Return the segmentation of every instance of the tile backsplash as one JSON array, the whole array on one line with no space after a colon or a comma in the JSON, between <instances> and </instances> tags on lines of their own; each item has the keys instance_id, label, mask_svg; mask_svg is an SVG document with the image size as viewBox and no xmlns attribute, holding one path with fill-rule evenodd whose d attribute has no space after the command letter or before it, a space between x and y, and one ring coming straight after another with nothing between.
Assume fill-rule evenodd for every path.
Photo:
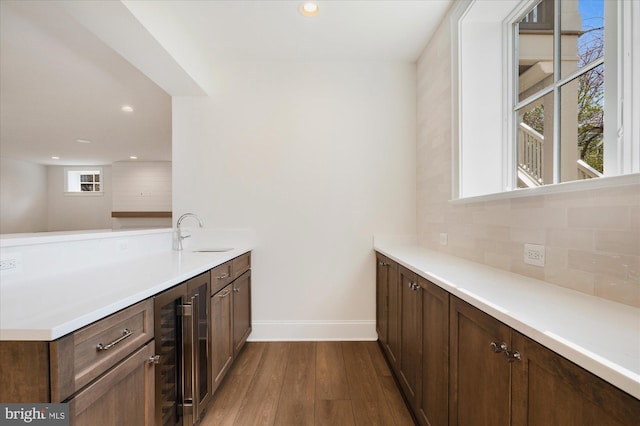
<instances>
[{"instance_id":1,"label":"tile backsplash","mask_svg":"<svg viewBox=\"0 0 640 426\"><path fill-rule=\"evenodd\" d=\"M452 178L450 29L449 21L445 19L420 57L417 67L418 90L417 177L417 216L418 238L421 245L457 256L625 304L640 307L640 184L635 183L606 188L583 190L525 197L465 203L451 203ZM524 263L524 243L545 245L545 267L534 266ZM440 233L448 233L448 245L440 245Z\"/></svg>"}]
</instances>

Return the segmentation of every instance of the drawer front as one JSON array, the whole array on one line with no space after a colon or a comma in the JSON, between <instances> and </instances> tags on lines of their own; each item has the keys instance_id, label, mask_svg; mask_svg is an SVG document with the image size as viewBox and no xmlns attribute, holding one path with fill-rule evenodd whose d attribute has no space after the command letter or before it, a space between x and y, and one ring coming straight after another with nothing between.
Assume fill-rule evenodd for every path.
<instances>
[{"instance_id":1,"label":"drawer front","mask_svg":"<svg viewBox=\"0 0 640 426\"><path fill-rule=\"evenodd\" d=\"M231 261L233 265L233 278L234 280L251 268L251 252L249 252L235 258Z\"/></svg>"},{"instance_id":2,"label":"drawer front","mask_svg":"<svg viewBox=\"0 0 640 426\"><path fill-rule=\"evenodd\" d=\"M78 390L119 362L153 338L154 328L153 299L148 299L99 321L78 331L73 334L73 359L74 389Z\"/></svg>"},{"instance_id":3,"label":"drawer front","mask_svg":"<svg viewBox=\"0 0 640 426\"><path fill-rule=\"evenodd\" d=\"M211 296L215 294L231 282L232 278L232 263L233 262L229 261L216 267L211 270Z\"/></svg>"}]
</instances>

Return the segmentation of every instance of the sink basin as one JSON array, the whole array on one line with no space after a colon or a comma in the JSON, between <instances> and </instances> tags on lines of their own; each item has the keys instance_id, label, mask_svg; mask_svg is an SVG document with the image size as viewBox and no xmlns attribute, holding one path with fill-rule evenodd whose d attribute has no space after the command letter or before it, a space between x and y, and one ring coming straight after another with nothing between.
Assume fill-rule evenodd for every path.
<instances>
[{"instance_id":1,"label":"sink basin","mask_svg":"<svg viewBox=\"0 0 640 426\"><path fill-rule=\"evenodd\" d=\"M227 252L233 250L233 248L199 248L197 249L192 249L189 251L194 252Z\"/></svg>"}]
</instances>

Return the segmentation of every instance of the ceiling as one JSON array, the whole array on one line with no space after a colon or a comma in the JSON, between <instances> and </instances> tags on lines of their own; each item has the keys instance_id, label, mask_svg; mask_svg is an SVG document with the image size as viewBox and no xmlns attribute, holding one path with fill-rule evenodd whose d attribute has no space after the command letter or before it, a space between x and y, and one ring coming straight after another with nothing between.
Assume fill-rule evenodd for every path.
<instances>
[{"instance_id":1,"label":"ceiling","mask_svg":"<svg viewBox=\"0 0 640 426\"><path fill-rule=\"evenodd\" d=\"M171 95L216 94L211 85L219 64L227 62L290 61L353 61L414 62L451 4L451 0L339 1L318 1L320 12L316 17L305 17L299 11L302 1L125 1L119 2L35 1L23 2L2 0L0 15L0 156L47 164L94 165L126 160L133 154L140 160L171 160ZM122 105L131 105L135 111L126 114L120 110ZM89 144L76 142L77 139L90 140ZM188 85L175 83L180 79Z\"/></svg>"}]
</instances>

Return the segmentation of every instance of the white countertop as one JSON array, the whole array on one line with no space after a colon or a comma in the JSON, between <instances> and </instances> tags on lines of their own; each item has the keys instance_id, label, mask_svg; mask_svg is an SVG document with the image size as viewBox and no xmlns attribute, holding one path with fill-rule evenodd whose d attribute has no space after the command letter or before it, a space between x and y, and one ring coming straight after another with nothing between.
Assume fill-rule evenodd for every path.
<instances>
[{"instance_id":1,"label":"white countertop","mask_svg":"<svg viewBox=\"0 0 640 426\"><path fill-rule=\"evenodd\" d=\"M198 252L166 250L128 260L121 260L102 265L51 274L43 278L5 280L0 290L0 340L52 341L104 317L154 295L251 250L250 246L238 246L229 252Z\"/></svg>"},{"instance_id":2,"label":"white countertop","mask_svg":"<svg viewBox=\"0 0 640 426\"><path fill-rule=\"evenodd\" d=\"M585 294L530 278L420 247L413 243L376 238L374 248L379 252L520 332L632 395L640 399L640 309Z\"/></svg>"}]
</instances>

